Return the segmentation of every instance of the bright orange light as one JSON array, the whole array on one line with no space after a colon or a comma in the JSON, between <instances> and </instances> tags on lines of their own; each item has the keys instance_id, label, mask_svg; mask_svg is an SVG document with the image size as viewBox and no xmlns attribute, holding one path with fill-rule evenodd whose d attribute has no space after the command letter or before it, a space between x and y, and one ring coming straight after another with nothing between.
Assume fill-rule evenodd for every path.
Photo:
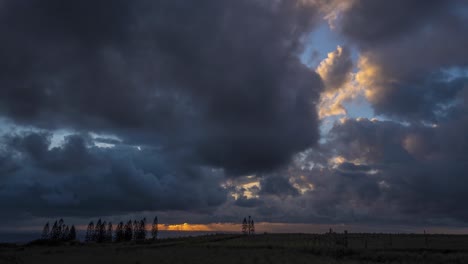
<instances>
[{"instance_id":1,"label":"bright orange light","mask_svg":"<svg viewBox=\"0 0 468 264\"><path fill-rule=\"evenodd\" d=\"M215 231L213 232L220 231L218 232L225 231L229 232L233 231L237 231L240 230L240 224L232 224L228 223L224 224L219 223L203 224L196 224L185 223L181 224L167 224L169 225L162 224L158 225L158 229L160 230L171 231Z\"/></svg>"}]
</instances>

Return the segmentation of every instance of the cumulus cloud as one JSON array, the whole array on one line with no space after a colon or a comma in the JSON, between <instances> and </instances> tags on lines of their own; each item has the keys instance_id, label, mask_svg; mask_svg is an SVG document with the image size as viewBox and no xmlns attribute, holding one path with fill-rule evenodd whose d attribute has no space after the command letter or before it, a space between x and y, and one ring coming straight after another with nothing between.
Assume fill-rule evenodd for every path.
<instances>
[{"instance_id":1,"label":"cumulus cloud","mask_svg":"<svg viewBox=\"0 0 468 264\"><path fill-rule=\"evenodd\" d=\"M338 46L336 50L329 53L327 58L322 61L317 68L317 72L321 77L324 82L327 91L335 91L341 88L345 84L350 81L351 77L351 73L353 65L350 52L348 48L344 47Z\"/></svg>"},{"instance_id":2,"label":"cumulus cloud","mask_svg":"<svg viewBox=\"0 0 468 264\"><path fill-rule=\"evenodd\" d=\"M325 86L325 90L321 93L320 102L318 106L319 118L322 119L329 116L338 115L343 115L347 113L343 103L357 97L361 93L361 89L353 83L354 76L353 73L353 63L349 48L338 46L336 50L329 53L327 58L320 63L316 70L321 77Z\"/></svg>"}]
</instances>

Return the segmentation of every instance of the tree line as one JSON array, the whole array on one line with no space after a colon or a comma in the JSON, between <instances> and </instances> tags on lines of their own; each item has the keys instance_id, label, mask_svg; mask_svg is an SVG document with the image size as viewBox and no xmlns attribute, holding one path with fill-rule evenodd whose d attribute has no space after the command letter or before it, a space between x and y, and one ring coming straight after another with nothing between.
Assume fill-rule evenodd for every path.
<instances>
[{"instance_id":1,"label":"tree line","mask_svg":"<svg viewBox=\"0 0 468 264\"><path fill-rule=\"evenodd\" d=\"M85 242L107 243L114 242L137 241L143 241L147 239L146 218L139 220L130 220L125 223L121 222L117 224L115 230L114 230L112 222L107 222L100 219L95 224L92 220L88 225L85 237ZM71 241L76 240L76 230L74 224L70 227L64 223L63 218L55 222L54 223L51 229L48 221L43 228L41 239L51 241ZM255 235L255 229L254 220L248 215L248 220L244 217L242 225L242 233L245 235ZM150 239L156 240L158 235L158 219L156 215L151 226Z\"/></svg>"},{"instance_id":2,"label":"tree line","mask_svg":"<svg viewBox=\"0 0 468 264\"><path fill-rule=\"evenodd\" d=\"M54 223L51 229L48 222L46 223L43 229L41 237L42 240L59 241L71 241L76 240L76 230L73 224L71 227L70 227L64 223L63 219L58 220L54 222Z\"/></svg>"},{"instance_id":3,"label":"tree line","mask_svg":"<svg viewBox=\"0 0 468 264\"><path fill-rule=\"evenodd\" d=\"M108 243L113 242L136 241L143 241L147 239L146 218L139 220L130 220L125 223L121 222L117 225L114 231L112 222L107 222L100 219L95 224L92 220L88 225L85 237L85 242ZM61 218L58 222L56 221L51 230L48 222L45 224L41 238L42 240L57 241L67 241L76 240L76 231L73 225L70 228L64 224L64 222ZM151 239L156 241L158 234L158 218L155 216L151 228Z\"/></svg>"}]
</instances>

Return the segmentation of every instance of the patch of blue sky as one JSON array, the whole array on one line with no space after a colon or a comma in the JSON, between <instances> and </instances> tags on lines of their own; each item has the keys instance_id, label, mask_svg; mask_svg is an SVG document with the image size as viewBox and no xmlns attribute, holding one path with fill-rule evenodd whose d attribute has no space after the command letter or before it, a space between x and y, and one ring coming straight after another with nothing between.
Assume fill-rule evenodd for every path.
<instances>
[{"instance_id":1,"label":"patch of blue sky","mask_svg":"<svg viewBox=\"0 0 468 264\"><path fill-rule=\"evenodd\" d=\"M332 31L329 27L327 22L323 21L317 29L310 34L307 39L305 45L305 49L300 58L303 64L304 64L311 68L315 69L319 65L322 60L326 58L328 53L336 49L337 45L342 45L343 42L337 34Z\"/></svg>"},{"instance_id":2,"label":"patch of blue sky","mask_svg":"<svg viewBox=\"0 0 468 264\"><path fill-rule=\"evenodd\" d=\"M328 132L333 128L334 124L342 118L346 118L355 119L359 118L374 119L381 121L390 120L383 116L375 115L374 111L371 105L363 95L360 95L352 100L344 102L343 105L348 113L341 115L330 116L323 119L320 126L320 130L321 138L320 143L325 143L327 136Z\"/></svg>"},{"instance_id":3,"label":"patch of blue sky","mask_svg":"<svg viewBox=\"0 0 468 264\"><path fill-rule=\"evenodd\" d=\"M375 118L379 119L379 117L375 115L374 110L373 110L371 105L368 101L363 95L358 96L352 100L343 103L343 106L346 108L347 112L347 117L350 118L366 118L370 119Z\"/></svg>"},{"instance_id":4,"label":"patch of blue sky","mask_svg":"<svg viewBox=\"0 0 468 264\"><path fill-rule=\"evenodd\" d=\"M302 63L313 69L317 68L321 61L327 58L328 53L332 52L336 50L337 46L342 46L346 45L345 40L330 28L327 22L324 20L318 27L318 28L309 35L306 41L305 45L305 49L300 58ZM357 49L352 46L348 46L351 52L351 59L356 63L359 57L359 53Z\"/></svg>"}]
</instances>

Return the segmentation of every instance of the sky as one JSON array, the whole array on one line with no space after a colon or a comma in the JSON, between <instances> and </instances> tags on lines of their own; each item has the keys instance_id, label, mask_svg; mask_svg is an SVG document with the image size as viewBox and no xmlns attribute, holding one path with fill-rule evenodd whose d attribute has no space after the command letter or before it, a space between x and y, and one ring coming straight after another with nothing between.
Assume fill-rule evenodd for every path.
<instances>
[{"instance_id":1,"label":"sky","mask_svg":"<svg viewBox=\"0 0 468 264\"><path fill-rule=\"evenodd\" d=\"M467 232L468 214L465 204L468 194L468 2L460 0L391 1L383 0L134 0L90 0L72 1L50 0L0 1L0 230L31 230L59 217L80 227L97 218L115 222L156 215L168 230L236 230L244 217L251 215L262 232L313 232L330 227L361 231L415 231L425 229L443 232Z\"/></svg>"}]
</instances>

